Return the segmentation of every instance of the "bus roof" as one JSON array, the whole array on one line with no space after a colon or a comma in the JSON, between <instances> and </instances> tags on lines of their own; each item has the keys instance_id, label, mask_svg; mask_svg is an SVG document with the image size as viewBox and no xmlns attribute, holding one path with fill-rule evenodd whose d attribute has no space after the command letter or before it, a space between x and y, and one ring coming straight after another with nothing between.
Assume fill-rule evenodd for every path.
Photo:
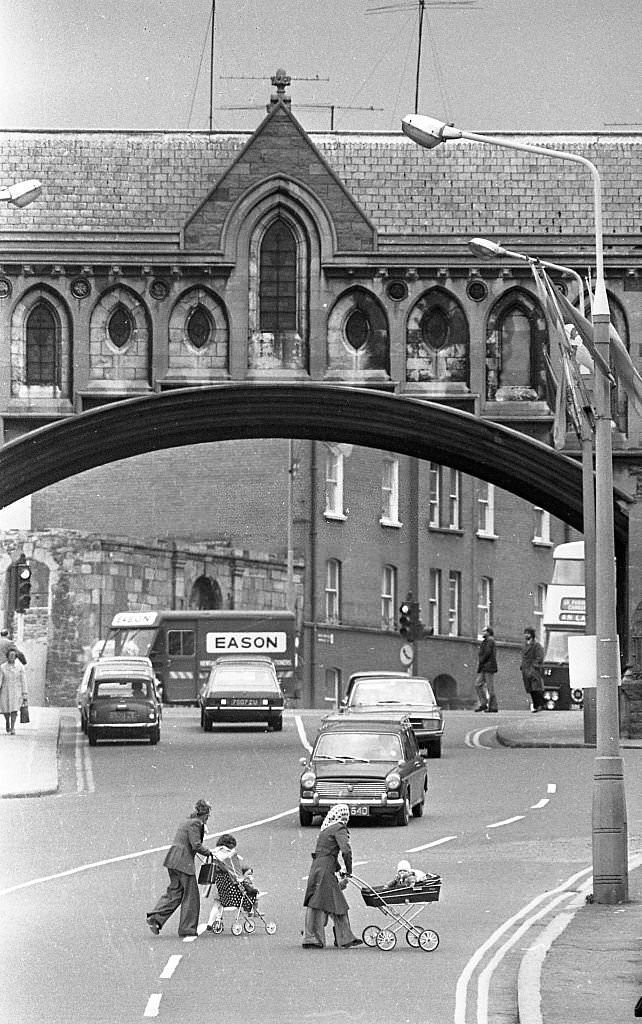
<instances>
[{"instance_id":1,"label":"bus roof","mask_svg":"<svg viewBox=\"0 0 642 1024\"><path fill-rule=\"evenodd\" d=\"M566 543L556 546L553 552L553 558L557 560L584 560L584 541L575 541Z\"/></svg>"},{"instance_id":2,"label":"bus roof","mask_svg":"<svg viewBox=\"0 0 642 1024\"><path fill-rule=\"evenodd\" d=\"M169 610L138 612L133 611L116 613L112 619L111 628L153 628L159 626L164 620L169 619L175 622L206 621L220 622L246 620L250 621L263 620L294 620L295 612L284 610L260 609L245 609L229 610Z\"/></svg>"}]
</instances>

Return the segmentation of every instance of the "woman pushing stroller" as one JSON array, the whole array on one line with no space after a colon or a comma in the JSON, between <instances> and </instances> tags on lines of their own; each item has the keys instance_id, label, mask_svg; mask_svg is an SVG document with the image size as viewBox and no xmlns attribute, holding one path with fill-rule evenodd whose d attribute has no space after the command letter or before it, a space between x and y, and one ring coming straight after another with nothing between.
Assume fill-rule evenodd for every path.
<instances>
[{"instance_id":1,"label":"woman pushing stroller","mask_svg":"<svg viewBox=\"0 0 642 1024\"><path fill-rule=\"evenodd\" d=\"M237 852L237 840L232 834L224 834L218 839L211 856L215 865L214 896L213 905L208 919L207 931L219 931L223 917L223 907L238 906L249 916L259 912L258 902L259 890L254 886L252 868L244 864L243 859Z\"/></svg>"},{"instance_id":2,"label":"woman pushing stroller","mask_svg":"<svg viewBox=\"0 0 642 1024\"><path fill-rule=\"evenodd\" d=\"M322 824L315 851L312 855L313 861L309 875L304 900L306 909L303 948L323 948L325 944L325 929L329 915L333 920L336 947L347 948L362 945L362 940L356 937L351 930L348 913L349 907L342 890L347 883L344 879L340 885L335 874L339 871L339 852L342 857L347 877L352 874L352 850L347 826L350 812L347 803L338 803L329 810Z\"/></svg>"}]
</instances>

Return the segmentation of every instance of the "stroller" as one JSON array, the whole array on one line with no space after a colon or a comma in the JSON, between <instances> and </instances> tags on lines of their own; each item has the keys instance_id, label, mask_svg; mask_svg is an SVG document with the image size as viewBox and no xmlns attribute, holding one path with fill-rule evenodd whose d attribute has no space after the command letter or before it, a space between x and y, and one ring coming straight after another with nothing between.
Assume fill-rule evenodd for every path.
<instances>
[{"instance_id":1,"label":"stroller","mask_svg":"<svg viewBox=\"0 0 642 1024\"><path fill-rule=\"evenodd\" d=\"M199 883L205 882L208 886L206 897L210 895L212 885L216 886L219 901L223 911L232 910L236 914L231 926L232 935L238 936L245 932L251 935L256 929L256 918L260 919L267 934L272 935L277 931L276 922L267 920L258 908L258 895L250 895L244 886L242 877L237 874L233 865L228 868L212 858L201 866L199 877ZM223 916L213 924L212 929L217 935L224 931Z\"/></svg>"},{"instance_id":2,"label":"stroller","mask_svg":"<svg viewBox=\"0 0 642 1024\"><path fill-rule=\"evenodd\" d=\"M438 901L441 887L441 877L437 875L428 875L426 879L412 885L391 887L383 886L373 886L353 875L348 879L359 888L364 902L367 906L378 908L389 920L388 927L381 928L376 925L369 925L364 928L362 935L363 942L368 946L387 951L395 948L397 941L397 933L404 930L407 944L414 948L420 948L425 951L433 951L439 946L439 934L432 929L422 928L414 922L427 903Z\"/></svg>"}]
</instances>

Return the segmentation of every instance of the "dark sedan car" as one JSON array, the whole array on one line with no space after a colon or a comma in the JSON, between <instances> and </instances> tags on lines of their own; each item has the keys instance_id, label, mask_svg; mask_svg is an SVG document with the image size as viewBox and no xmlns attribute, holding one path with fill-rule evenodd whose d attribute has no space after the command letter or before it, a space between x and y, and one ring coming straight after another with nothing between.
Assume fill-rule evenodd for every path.
<instances>
[{"instance_id":1,"label":"dark sedan car","mask_svg":"<svg viewBox=\"0 0 642 1024\"><path fill-rule=\"evenodd\" d=\"M147 658L112 657L99 660L88 667L85 690L78 697L82 720L84 715L85 728L90 746L95 746L98 739L148 739L151 744L157 744L160 739L162 708L151 663Z\"/></svg>"},{"instance_id":2,"label":"dark sedan car","mask_svg":"<svg viewBox=\"0 0 642 1024\"><path fill-rule=\"evenodd\" d=\"M214 662L207 682L203 687L200 695L201 725L204 731L211 731L214 722L233 723L264 723L270 730L281 731L283 726L284 697L273 662L269 657L253 656L223 656Z\"/></svg>"},{"instance_id":3,"label":"dark sedan car","mask_svg":"<svg viewBox=\"0 0 642 1024\"><path fill-rule=\"evenodd\" d=\"M364 671L350 676L341 709L344 713L372 715L376 714L403 713L408 715L420 749L426 750L428 757L440 758L444 728L444 715L436 700L429 679L421 677L413 677L403 673Z\"/></svg>"},{"instance_id":4,"label":"dark sedan car","mask_svg":"<svg viewBox=\"0 0 642 1024\"><path fill-rule=\"evenodd\" d=\"M407 716L391 714L388 718L332 714L324 720L308 760L301 760L304 767L300 780L299 815L301 826L311 825L315 816L324 814L336 803L347 803L352 817L380 816L394 819L395 824L407 826L411 813L418 818L423 815L425 794L427 790L427 767L420 754L414 734Z\"/></svg>"}]
</instances>

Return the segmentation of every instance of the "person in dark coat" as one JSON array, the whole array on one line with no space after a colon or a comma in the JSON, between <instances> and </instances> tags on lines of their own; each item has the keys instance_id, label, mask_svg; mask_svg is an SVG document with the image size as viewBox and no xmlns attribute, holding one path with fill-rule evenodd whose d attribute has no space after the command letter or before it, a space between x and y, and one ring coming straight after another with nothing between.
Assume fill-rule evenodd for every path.
<instances>
[{"instance_id":1,"label":"person in dark coat","mask_svg":"<svg viewBox=\"0 0 642 1024\"><path fill-rule=\"evenodd\" d=\"M313 862L308 879L304 900L306 909L303 948L325 948L325 932L328 916L332 917L336 944L340 949L362 945L362 940L357 938L351 930L348 913L349 907L336 876L340 868L338 856L341 852L346 876L352 875L352 852L347 824L349 820L349 806L341 802L329 810L322 824L315 851L312 855Z\"/></svg>"},{"instance_id":2,"label":"person in dark coat","mask_svg":"<svg viewBox=\"0 0 642 1024\"><path fill-rule=\"evenodd\" d=\"M483 638L480 644L478 655L476 686L479 704L475 709L476 712L497 712L498 708L494 682L494 677L498 670L496 656L496 646L494 638L494 629L488 625L483 632Z\"/></svg>"},{"instance_id":3,"label":"person in dark coat","mask_svg":"<svg viewBox=\"0 0 642 1024\"><path fill-rule=\"evenodd\" d=\"M210 856L210 849L203 845L205 826L211 812L211 805L205 800L198 800L190 817L179 826L172 844L163 862L169 873L170 883L165 893L161 896L153 910L147 914L147 923L153 933L157 936L170 915L180 906L180 916L178 930L179 937L196 936L200 911L200 898L194 862L195 855Z\"/></svg>"},{"instance_id":4,"label":"person in dark coat","mask_svg":"<svg viewBox=\"0 0 642 1024\"><path fill-rule=\"evenodd\" d=\"M543 685L543 663L544 653L542 645L535 638L535 630L528 626L524 631L524 641L520 666L524 687L531 700L531 712L537 712L544 709Z\"/></svg>"}]
</instances>

